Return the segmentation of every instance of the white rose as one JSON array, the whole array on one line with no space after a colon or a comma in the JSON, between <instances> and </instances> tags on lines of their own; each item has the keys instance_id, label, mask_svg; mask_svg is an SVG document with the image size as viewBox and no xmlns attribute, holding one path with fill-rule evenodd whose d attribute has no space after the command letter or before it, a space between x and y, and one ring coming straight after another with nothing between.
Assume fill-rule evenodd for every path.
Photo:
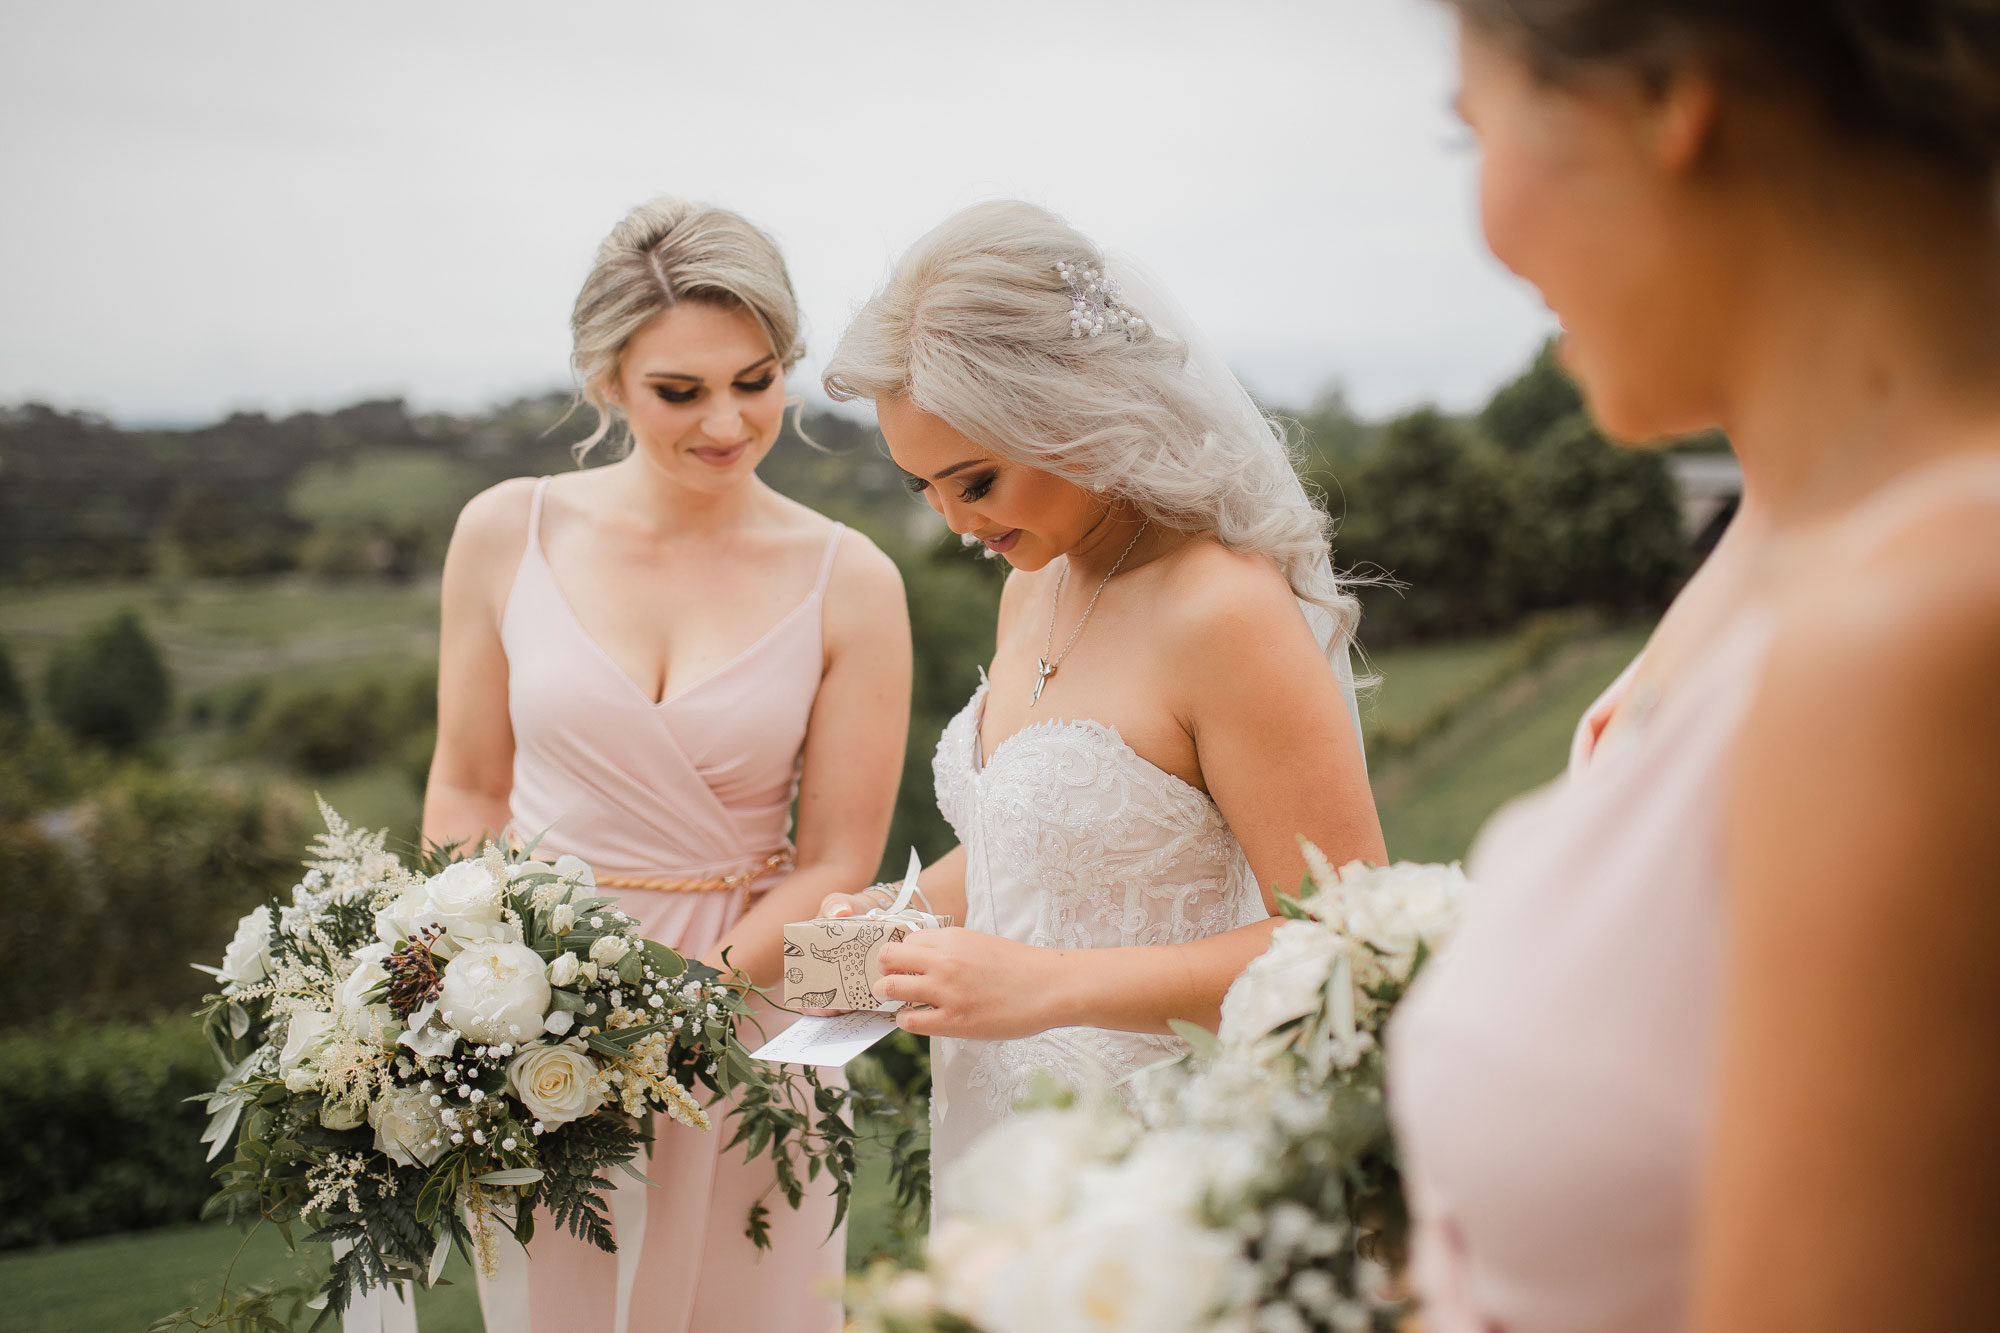
<instances>
[{"instance_id":1,"label":"white rose","mask_svg":"<svg viewBox=\"0 0 2000 1333\"><path fill-rule=\"evenodd\" d=\"M483 861L465 861L450 865L425 883L427 910L434 921L444 926L449 936L462 945L477 941L504 938L504 895L502 886Z\"/></svg>"},{"instance_id":2,"label":"white rose","mask_svg":"<svg viewBox=\"0 0 2000 1333\"><path fill-rule=\"evenodd\" d=\"M216 976L226 984L249 985L261 980L269 973L269 945L274 929L269 906L260 906L240 919L234 936L225 953L222 965Z\"/></svg>"},{"instance_id":3,"label":"white rose","mask_svg":"<svg viewBox=\"0 0 2000 1333\"><path fill-rule=\"evenodd\" d=\"M581 969L580 961L575 955L565 951L557 955L548 966L547 972L550 983L554 986L567 987L577 980Z\"/></svg>"},{"instance_id":4,"label":"white rose","mask_svg":"<svg viewBox=\"0 0 2000 1333\"><path fill-rule=\"evenodd\" d=\"M289 1091L302 1092L312 1087L315 1077L308 1064L328 1045L334 1025L334 1016L326 1011L305 1010L294 1012L288 1021L286 1039L279 1056L279 1072Z\"/></svg>"},{"instance_id":5,"label":"white rose","mask_svg":"<svg viewBox=\"0 0 2000 1333\"><path fill-rule=\"evenodd\" d=\"M586 1116L603 1104L603 1089L597 1079L595 1064L577 1045L567 1044L531 1046L513 1058L507 1068L508 1085L533 1116L552 1127Z\"/></svg>"},{"instance_id":6,"label":"white rose","mask_svg":"<svg viewBox=\"0 0 2000 1333\"><path fill-rule=\"evenodd\" d=\"M431 1106L429 1096L415 1088L399 1088L377 1099L369 1108L368 1121L376 1131L375 1146L405 1167L431 1166L442 1156L448 1145L445 1129L437 1109Z\"/></svg>"},{"instance_id":7,"label":"white rose","mask_svg":"<svg viewBox=\"0 0 2000 1333\"><path fill-rule=\"evenodd\" d=\"M559 1037L567 1034L574 1025L575 1017L572 1012L565 1010L555 1010L548 1014L544 1022L544 1030L548 1033Z\"/></svg>"},{"instance_id":8,"label":"white rose","mask_svg":"<svg viewBox=\"0 0 2000 1333\"><path fill-rule=\"evenodd\" d=\"M623 937L614 935L603 935L593 943L589 952L592 961L602 968L615 968L630 951L630 946Z\"/></svg>"},{"instance_id":9,"label":"white rose","mask_svg":"<svg viewBox=\"0 0 2000 1333\"><path fill-rule=\"evenodd\" d=\"M428 899L425 885L419 884L406 889L388 906L378 912L375 919L378 940L393 948L399 940L411 939L428 919L425 910Z\"/></svg>"},{"instance_id":10,"label":"white rose","mask_svg":"<svg viewBox=\"0 0 2000 1333\"><path fill-rule=\"evenodd\" d=\"M550 914L550 928L553 933L559 936L569 933L574 927L576 919L575 909L568 903L556 904Z\"/></svg>"},{"instance_id":11,"label":"white rose","mask_svg":"<svg viewBox=\"0 0 2000 1333\"><path fill-rule=\"evenodd\" d=\"M471 942L445 966L437 1013L446 1023L471 1041L490 1044L524 1040L541 1031L552 993L540 956L522 944L497 941Z\"/></svg>"},{"instance_id":12,"label":"white rose","mask_svg":"<svg viewBox=\"0 0 2000 1333\"><path fill-rule=\"evenodd\" d=\"M1265 953L1254 959L1228 990L1222 1003L1219 1036L1227 1046L1255 1042L1281 1024L1307 1015L1319 1008L1327 981L1343 946L1342 937L1331 927L1311 921L1292 921L1276 929Z\"/></svg>"}]
</instances>

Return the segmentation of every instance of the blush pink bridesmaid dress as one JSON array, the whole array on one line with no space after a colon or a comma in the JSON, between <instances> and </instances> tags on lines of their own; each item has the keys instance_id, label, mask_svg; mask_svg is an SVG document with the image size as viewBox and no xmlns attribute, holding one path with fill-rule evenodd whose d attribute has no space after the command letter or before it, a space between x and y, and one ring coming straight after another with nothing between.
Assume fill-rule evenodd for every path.
<instances>
[{"instance_id":1,"label":"blush pink bridesmaid dress","mask_svg":"<svg viewBox=\"0 0 2000 1333\"><path fill-rule=\"evenodd\" d=\"M1684 1326L1691 1285L1700 1178L1716 1102L1731 887L1721 844L1731 754L1757 690L1776 621L1771 609L1748 605L1663 695L1632 699L1630 721L1600 746L1605 721L1630 686L1629 668L1578 726L1569 777L1504 809L1481 834L1469 862L1476 891L1458 936L1422 977L1390 1025L1390 1093L1415 1223L1412 1268L1426 1333L1669 1333ZM1844 541L1862 556L1946 506L1974 504L2000 511L2000 460L1988 456L1928 467L1879 492L1844 522Z\"/></svg>"},{"instance_id":2,"label":"blush pink bridesmaid dress","mask_svg":"<svg viewBox=\"0 0 2000 1333\"><path fill-rule=\"evenodd\" d=\"M501 635L509 666L509 709L516 747L510 809L513 833L527 839L545 831L537 855L576 854L607 880L731 883L703 891L615 890L643 934L697 957L744 914L748 901L780 880L789 861L788 829L807 723L822 676L822 603L842 529L834 525L813 588L797 607L733 660L657 702L647 697L587 634L557 583L541 549L540 521L548 479L540 480L531 500L527 544L503 612ZM831 1234L835 1205L823 1182L795 1212L774 1189L774 1168L723 1148L733 1133L724 1106L715 1106L713 1132L702 1133L658 1117L647 1187L620 1175L612 1208L620 1252L608 1255L538 1216L531 1260L504 1238L502 1273L479 1284L489 1328L531 1327L534 1333L724 1333L734 1330L828 1333L841 1323L837 1286L844 1270L844 1232ZM772 1249L758 1250L743 1233L757 1199L769 1202ZM773 1035L790 1019L767 1011L763 1028Z\"/></svg>"}]
</instances>

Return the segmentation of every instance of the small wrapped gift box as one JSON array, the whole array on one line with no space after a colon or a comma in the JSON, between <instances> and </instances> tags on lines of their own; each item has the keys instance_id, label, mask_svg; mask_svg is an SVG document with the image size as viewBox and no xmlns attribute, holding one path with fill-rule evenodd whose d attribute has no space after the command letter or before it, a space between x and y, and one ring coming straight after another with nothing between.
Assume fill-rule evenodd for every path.
<instances>
[{"instance_id":1,"label":"small wrapped gift box","mask_svg":"<svg viewBox=\"0 0 2000 1333\"><path fill-rule=\"evenodd\" d=\"M784 926L784 1006L793 1009L874 1010L884 1003L872 994L872 984L882 976L877 954L883 944L902 941L917 930L951 925L952 918L910 906L910 899L921 894L915 883L920 861L912 850L909 873L896 899L889 906L851 917L817 918Z\"/></svg>"}]
</instances>

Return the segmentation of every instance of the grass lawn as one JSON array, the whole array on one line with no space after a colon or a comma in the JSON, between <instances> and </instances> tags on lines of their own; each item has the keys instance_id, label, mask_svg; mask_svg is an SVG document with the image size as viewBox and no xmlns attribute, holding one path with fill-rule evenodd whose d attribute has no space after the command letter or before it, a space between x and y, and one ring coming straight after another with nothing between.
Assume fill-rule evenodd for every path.
<instances>
[{"instance_id":1,"label":"grass lawn","mask_svg":"<svg viewBox=\"0 0 2000 1333\"><path fill-rule=\"evenodd\" d=\"M1547 666L1505 689L1419 753L1375 776L1379 806L1389 853L1400 860L1443 861L1462 859L1485 819L1508 800L1557 776L1566 765L1571 736L1580 715L1641 647L1650 629L1636 626L1591 636L1557 655Z\"/></svg>"},{"instance_id":2,"label":"grass lawn","mask_svg":"<svg viewBox=\"0 0 2000 1333\"><path fill-rule=\"evenodd\" d=\"M1513 635L1496 636L1390 649L1368 655L1356 668L1378 678L1381 683L1360 698L1364 737L1378 727L1407 727L1431 713L1438 705L1495 668L1515 640Z\"/></svg>"},{"instance_id":3,"label":"grass lawn","mask_svg":"<svg viewBox=\"0 0 2000 1333\"><path fill-rule=\"evenodd\" d=\"M243 1240L243 1231L228 1226L188 1225L68 1244L57 1248L0 1253L0 1323L10 1333L137 1333L156 1319L187 1304L214 1301L218 1277ZM483 1327L470 1267L455 1254L445 1270L451 1285L417 1295L417 1307L423 1333L478 1333ZM252 1237L236 1269L235 1282L282 1280L301 1270L276 1231L266 1226Z\"/></svg>"},{"instance_id":4,"label":"grass lawn","mask_svg":"<svg viewBox=\"0 0 2000 1333\"><path fill-rule=\"evenodd\" d=\"M176 584L135 582L65 584L47 588L0 588L0 635L29 688L38 690L48 654L106 618L128 609L137 613L162 647L182 699L240 679L282 673L293 680L334 680L359 670L382 668L410 669L436 659L439 596L435 584L323 583L295 577L263 580L210 580Z\"/></svg>"},{"instance_id":5,"label":"grass lawn","mask_svg":"<svg viewBox=\"0 0 2000 1333\"><path fill-rule=\"evenodd\" d=\"M244 1237L241 1229L215 1225L189 1225L73 1243L53 1248L0 1253L0 1328L10 1333L136 1333L161 1316L186 1304L214 1301L217 1278ZM886 1178L876 1160L863 1156L848 1224L849 1264L863 1264L872 1254L896 1251ZM417 1306L422 1333L478 1333L483 1329L472 1271L462 1258L454 1254L445 1273L451 1285L418 1294ZM273 1229L266 1227L253 1235L236 1270L237 1283L282 1280L302 1270Z\"/></svg>"}]
</instances>

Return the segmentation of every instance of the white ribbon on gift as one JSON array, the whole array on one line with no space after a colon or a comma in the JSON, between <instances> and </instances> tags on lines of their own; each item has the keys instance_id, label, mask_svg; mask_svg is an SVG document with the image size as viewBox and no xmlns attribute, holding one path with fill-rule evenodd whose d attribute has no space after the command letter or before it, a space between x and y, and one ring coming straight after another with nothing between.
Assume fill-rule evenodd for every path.
<instances>
[{"instance_id":1,"label":"white ribbon on gift","mask_svg":"<svg viewBox=\"0 0 2000 1333\"><path fill-rule=\"evenodd\" d=\"M918 876L921 869L920 857L914 846L911 850L907 873L896 897L887 906L874 908L862 914L863 919L895 919L912 922L926 928L941 928L944 923L943 918L932 910L932 906L918 883ZM923 899L924 911L909 906L913 897Z\"/></svg>"}]
</instances>

